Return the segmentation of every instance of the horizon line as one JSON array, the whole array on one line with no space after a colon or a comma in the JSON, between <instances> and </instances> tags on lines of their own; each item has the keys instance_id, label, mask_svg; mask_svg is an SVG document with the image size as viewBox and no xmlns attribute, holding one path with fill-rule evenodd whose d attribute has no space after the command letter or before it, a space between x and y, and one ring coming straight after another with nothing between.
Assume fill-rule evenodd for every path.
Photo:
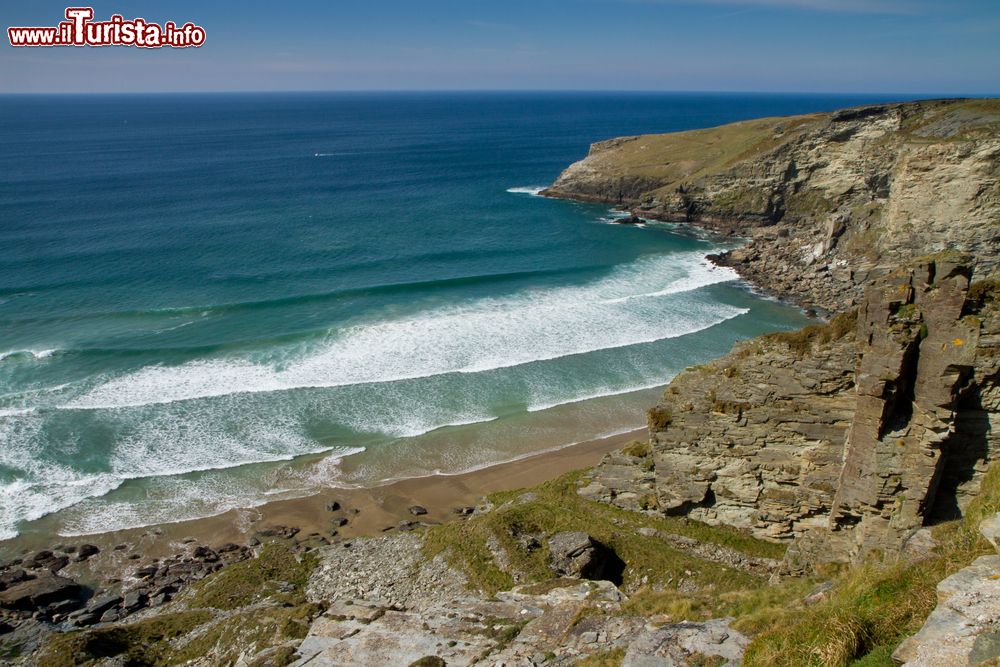
<instances>
[{"instance_id":1,"label":"horizon line","mask_svg":"<svg viewBox=\"0 0 1000 667\"><path fill-rule=\"evenodd\" d=\"M813 91L722 89L592 89L586 88L572 89L554 88L550 89L534 88L523 89L513 88L486 88L480 89L458 88L386 88L382 89L295 89L193 90L137 91L0 91L0 96L66 96L223 95L340 94L577 94L622 94L645 95L697 94L710 95L796 95L819 96L868 96L937 99L988 98L1000 97L1000 92L969 92L957 93L889 91L885 92L839 91Z\"/></svg>"}]
</instances>

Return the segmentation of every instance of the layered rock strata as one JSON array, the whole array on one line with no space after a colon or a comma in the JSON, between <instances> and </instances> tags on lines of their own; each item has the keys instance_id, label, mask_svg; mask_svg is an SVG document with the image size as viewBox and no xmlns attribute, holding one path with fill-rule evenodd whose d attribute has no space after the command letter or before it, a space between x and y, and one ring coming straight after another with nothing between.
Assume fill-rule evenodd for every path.
<instances>
[{"instance_id":1,"label":"layered rock strata","mask_svg":"<svg viewBox=\"0 0 1000 667\"><path fill-rule=\"evenodd\" d=\"M935 520L957 517L975 494L990 461L998 456L998 350L1000 317L991 282L969 290L972 260L946 253L888 273L869 287L856 315L841 315L829 324L790 334L775 334L741 344L731 354L708 365L688 369L672 381L659 404L650 410L650 450L646 458L611 454L595 470L581 494L636 510L645 498L645 509L745 528L763 539L796 541L787 560L794 569L827 560L862 560L870 551L898 552L914 532Z\"/></svg>"},{"instance_id":2,"label":"layered rock strata","mask_svg":"<svg viewBox=\"0 0 1000 667\"><path fill-rule=\"evenodd\" d=\"M912 257L949 250L974 253L976 274L987 275L997 268L1000 246L1000 110L1000 100L941 100L863 107L831 113L752 120L704 130L620 138L593 144L587 157L566 169L544 195L613 203L646 218L684 222L751 239L748 246L720 256L717 261L734 267L747 279L806 306L836 312L857 305L871 280Z\"/></svg>"}]
</instances>

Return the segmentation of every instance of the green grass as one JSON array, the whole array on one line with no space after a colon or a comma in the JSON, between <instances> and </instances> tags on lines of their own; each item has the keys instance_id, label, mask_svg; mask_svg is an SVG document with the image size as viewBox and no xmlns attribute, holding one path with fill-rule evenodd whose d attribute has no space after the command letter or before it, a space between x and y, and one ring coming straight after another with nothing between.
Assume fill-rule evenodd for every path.
<instances>
[{"instance_id":1,"label":"green grass","mask_svg":"<svg viewBox=\"0 0 1000 667\"><path fill-rule=\"evenodd\" d=\"M575 663L575 667L620 667L624 658L626 651L625 647L621 647L593 654Z\"/></svg>"},{"instance_id":2,"label":"green grass","mask_svg":"<svg viewBox=\"0 0 1000 667\"><path fill-rule=\"evenodd\" d=\"M268 606L254 608L224 617L181 646L168 651L168 665L182 665L209 654L215 656L215 664L225 665L235 664L241 654L255 654L282 643L304 639L312 621L322 611L318 605L308 603L290 607ZM275 658L267 662L269 666L278 662Z\"/></svg>"},{"instance_id":3,"label":"green grass","mask_svg":"<svg viewBox=\"0 0 1000 667\"><path fill-rule=\"evenodd\" d=\"M253 654L283 643L304 638L312 620L321 610L317 605L304 604L291 607L268 606L255 608L219 618L205 610L189 611L162 615L135 623L57 635L46 648L38 663L50 667L88 666L112 657L131 667L166 667L186 664L209 654L213 655L213 664L234 665L242 654ZM293 651L280 650L266 659L268 667L283 664L291 659Z\"/></svg>"},{"instance_id":4,"label":"green grass","mask_svg":"<svg viewBox=\"0 0 1000 667\"><path fill-rule=\"evenodd\" d=\"M600 165L601 171L612 177L626 177L646 184L646 197L673 196L687 185L722 172L746 160L759 157L790 141L806 128L822 122L823 114L789 117L754 119L711 128L655 135L644 135L606 149L591 159ZM755 211L767 205L767 201L756 190L749 189L742 192L733 192L728 195L732 207L751 205Z\"/></svg>"},{"instance_id":5,"label":"green grass","mask_svg":"<svg viewBox=\"0 0 1000 667\"><path fill-rule=\"evenodd\" d=\"M847 312L836 315L826 324L808 326L794 332L781 332L762 336L763 340L775 343L786 345L790 351L801 357L810 352L816 344L824 344L841 339L849 333L855 330L857 323L857 310L852 310Z\"/></svg>"},{"instance_id":6,"label":"green grass","mask_svg":"<svg viewBox=\"0 0 1000 667\"><path fill-rule=\"evenodd\" d=\"M56 635L46 648L42 664L58 667L90 664L104 658L116 658L133 667L157 667L183 664L212 652L218 664L234 664L242 652L253 654L268 648L305 637L312 619L322 610L318 605L308 603L305 598L305 586L316 559L308 553L300 559L283 542L265 545L256 558L231 565L193 586L190 594L177 601L187 606L188 611L162 614L147 620L134 623ZM265 660L272 666L291 655L286 651L280 651ZM219 611L236 611L220 615Z\"/></svg>"},{"instance_id":7,"label":"green grass","mask_svg":"<svg viewBox=\"0 0 1000 667\"><path fill-rule=\"evenodd\" d=\"M70 632L57 635L44 650L39 659L39 664L49 667L71 667L91 665L103 659L118 657L127 665L134 667L167 665L172 664L166 654L165 647L170 640L186 635L213 618L211 613L204 611L190 611L163 615L152 619L130 624L92 630Z\"/></svg>"},{"instance_id":8,"label":"green grass","mask_svg":"<svg viewBox=\"0 0 1000 667\"><path fill-rule=\"evenodd\" d=\"M744 633L751 634L767 628L785 613L789 606L801 600L815 588L817 580L813 578L788 579L777 586L758 580L749 585L729 588L715 587L687 593L676 590L655 590L645 588L633 594L623 606L624 613L646 618L662 616L665 622L695 621L724 617L735 617L734 627Z\"/></svg>"},{"instance_id":9,"label":"green grass","mask_svg":"<svg viewBox=\"0 0 1000 667\"><path fill-rule=\"evenodd\" d=\"M188 599L189 606L233 610L267 598L273 598L288 604L300 604L304 603L304 588L310 573L316 564L316 556L307 553L300 559L285 544L273 543L264 546L258 557L227 567L196 585L193 595Z\"/></svg>"},{"instance_id":10,"label":"green grass","mask_svg":"<svg viewBox=\"0 0 1000 667\"><path fill-rule=\"evenodd\" d=\"M686 577L703 589L733 590L755 585L760 581L745 573L701 560L673 548L660 538L640 535L637 529L646 527L732 548L750 555L781 558L785 546L757 540L735 528L710 526L682 518L650 516L583 499L575 492L582 472L575 472L533 488L531 500L521 500L524 491L510 491L493 494L488 499L497 506L492 512L461 522L451 522L429 529L424 548L429 558L443 553L448 561L465 573L471 586L490 594L513 587L514 579L510 572L499 569L486 543L492 539L506 552L511 568L526 583L549 581L556 575L548 567L549 553L544 539L541 548L527 550L518 537L529 534L552 534L563 531L583 531L610 548L624 561L623 585L626 590L637 590L643 585L668 585Z\"/></svg>"},{"instance_id":11,"label":"green grass","mask_svg":"<svg viewBox=\"0 0 1000 667\"><path fill-rule=\"evenodd\" d=\"M664 430L672 423L673 417L671 410L665 406L659 405L647 410L647 420L649 428L654 431Z\"/></svg>"},{"instance_id":12,"label":"green grass","mask_svg":"<svg viewBox=\"0 0 1000 667\"><path fill-rule=\"evenodd\" d=\"M652 451L649 441L638 441L638 440L630 443L621 450L623 454L638 458L643 458L651 455Z\"/></svg>"}]
</instances>

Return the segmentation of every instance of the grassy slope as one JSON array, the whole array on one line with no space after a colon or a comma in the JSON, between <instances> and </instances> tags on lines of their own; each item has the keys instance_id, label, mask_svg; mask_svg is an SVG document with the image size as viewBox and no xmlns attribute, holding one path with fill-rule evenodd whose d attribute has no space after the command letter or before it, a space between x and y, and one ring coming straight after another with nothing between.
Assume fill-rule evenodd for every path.
<instances>
[{"instance_id":1,"label":"grassy slope","mask_svg":"<svg viewBox=\"0 0 1000 667\"><path fill-rule=\"evenodd\" d=\"M711 128L664 134L644 135L599 153L595 158L609 174L625 174L644 177L664 183L662 188L672 190L682 183L689 183L704 176L715 174L745 159L762 154L797 136L797 131L818 124L827 114L814 114L801 116L766 118L739 122ZM780 126L784 132L777 137L775 129Z\"/></svg>"},{"instance_id":2,"label":"grassy slope","mask_svg":"<svg viewBox=\"0 0 1000 667\"><path fill-rule=\"evenodd\" d=\"M742 572L704 561L671 547L659 537L638 534L638 528L646 527L726 546L751 555L780 558L785 550L782 546L757 540L733 528L709 526L681 518L650 516L583 499L576 492L580 472L569 474L529 490L501 492L488 497L497 509L463 522L452 522L435 527L428 532L425 549L428 556L444 553L451 563L465 572L472 586L491 594L514 586L513 572L524 583L547 581L555 576L548 566L549 555L543 539L539 548L528 549L519 537L565 531L582 531L614 550L627 566L623 575L623 587L628 590L664 584L669 580L692 579L701 587L713 586L728 590L744 588L752 583L754 578ZM507 571L498 567L487 544L491 540L502 548L511 564Z\"/></svg>"},{"instance_id":3,"label":"grassy slope","mask_svg":"<svg viewBox=\"0 0 1000 667\"><path fill-rule=\"evenodd\" d=\"M647 195L672 195L677 189L719 174L746 160L758 159L827 121L832 114L818 113L805 115L748 120L705 129L662 134L643 135L603 150L588 160L609 178L622 177L636 178L661 184ZM1000 130L1000 99L971 99L946 102L912 103L898 137L907 142L958 141L977 136L995 136ZM728 193L729 200L713 202L714 208L739 214L744 206L753 211L759 202L745 201L761 193L749 191L744 193ZM828 209L827 202L807 201L787 201L791 211L800 214L812 209ZM896 135L887 135L886 141L895 140Z\"/></svg>"},{"instance_id":4,"label":"grassy slope","mask_svg":"<svg viewBox=\"0 0 1000 667\"><path fill-rule=\"evenodd\" d=\"M889 656L902 639L917 631L936 603L935 584L991 549L976 531L980 519L1000 510L1000 471L997 467L986 477L981 494L963 520L937 526L934 533L940 545L937 556L916 564L874 563L832 574L833 587L824 600L807 606L803 600L815 587L820 578L787 579L776 585L672 549L662 540L635 532L643 526L733 548L751 555L780 557L782 548L724 527L713 527L680 518L661 518L622 510L580 498L575 492L578 472L529 490L499 493L489 497L497 509L467 521L449 523L429 530L426 549L429 556L441 553L468 575L471 585L490 593L509 588L515 583L510 573L499 568L485 542L491 538L502 547L520 581L549 581L554 576L547 566L548 554L544 547L528 551L517 538L522 535L581 529L614 549L627 565L623 587L634 592L622 611L649 619L655 615L674 621L735 616L734 627L754 637L743 664L751 666L857 665L887 667L893 664ZM617 665L622 655L621 651L593 657L591 665ZM697 586L676 587L685 577Z\"/></svg>"}]
</instances>

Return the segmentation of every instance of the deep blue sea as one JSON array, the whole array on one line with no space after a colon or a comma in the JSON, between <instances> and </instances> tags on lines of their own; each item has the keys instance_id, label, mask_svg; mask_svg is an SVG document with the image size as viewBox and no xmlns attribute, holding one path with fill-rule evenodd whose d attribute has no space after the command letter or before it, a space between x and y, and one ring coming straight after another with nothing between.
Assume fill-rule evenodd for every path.
<instances>
[{"instance_id":1,"label":"deep blue sea","mask_svg":"<svg viewBox=\"0 0 1000 667\"><path fill-rule=\"evenodd\" d=\"M596 141L620 135L690 129L753 117L827 110L876 99L833 95L471 94L288 94L284 95L0 96L0 538L43 532L74 535L204 516L335 485L374 484L395 477L458 471L637 427L669 378L682 368L724 354L739 339L804 324L797 310L753 295L729 270L710 267L702 256L728 244L663 224L629 227L611 224L609 207L545 199L534 194Z\"/></svg>"}]
</instances>

